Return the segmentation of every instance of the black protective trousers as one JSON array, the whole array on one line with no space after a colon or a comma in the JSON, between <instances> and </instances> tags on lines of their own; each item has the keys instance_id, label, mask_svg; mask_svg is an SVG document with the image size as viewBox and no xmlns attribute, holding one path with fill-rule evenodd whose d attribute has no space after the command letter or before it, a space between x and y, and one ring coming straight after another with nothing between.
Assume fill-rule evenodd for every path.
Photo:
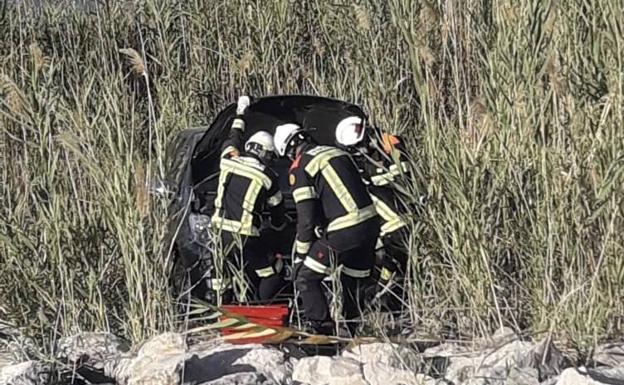
<instances>
[{"instance_id":1,"label":"black protective trousers","mask_svg":"<svg viewBox=\"0 0 624 385\"><path fill-rule=\"evenodd\" d=\"M225 253L225 258L226 264L231 264L223 270L240 269L242 263L242 269L249 285L253 293L254 299L263 301L272 299L284 285L284 281L278 271L268 277L261 277L257 274L257 270L273 267L274 262L270 255L271 251L270 244L264 236L257 237L247 236L243 236L225 231L221 231L221 246Z\"/></svg>"},{"instance_id":2,"label":"black protective trousers","mask_svg":"<svg viewBox=\"0 0 624 385\"><path fill-rule=\"evenodd\" d=\"M321 272L322 265L329 269L336 266L344 265L340 278L343 292L343 312L346 319L351 320L358 317L362 298L360 288L368 280L367 276L357 277L345 273L346 268L361 272L373 269L375 258L375 247L380 227L379 217L375 217L354 226L327 234L313 243L306 257L311 259L312 263L303 262L298 269L295 282L300 293L305 316L308 321L319 322L330 320L328 302L322 287L322 281L327 276L327 272Z\"/></svg>"}]
</instances>

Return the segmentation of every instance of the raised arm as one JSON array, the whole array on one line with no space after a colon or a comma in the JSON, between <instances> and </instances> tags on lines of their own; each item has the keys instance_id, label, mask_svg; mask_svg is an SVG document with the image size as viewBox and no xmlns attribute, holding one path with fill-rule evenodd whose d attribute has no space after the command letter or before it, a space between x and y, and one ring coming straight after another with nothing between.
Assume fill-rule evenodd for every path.
<instances>
[{"instance_id":1,"label":"raised arm","mask_svg":"<svg viewBox=\"0 0 624 385\"><path fill-rule=\"evenodd\" d=\"M238 100L237 104L236 115L232 123L228 137L222 147L221 158L229 158L237 156L240 154L240 150L242 146L243 136L245 129L244 113L250 102L250 98L247 96L241 96Z\"/></svg>"}]
</instances>

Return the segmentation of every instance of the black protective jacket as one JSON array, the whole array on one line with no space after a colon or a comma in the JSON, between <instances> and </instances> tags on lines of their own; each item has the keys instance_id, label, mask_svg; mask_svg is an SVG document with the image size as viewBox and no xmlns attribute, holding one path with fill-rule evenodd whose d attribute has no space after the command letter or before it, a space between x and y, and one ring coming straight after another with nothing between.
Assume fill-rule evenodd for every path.
<instances>
[{"instance_id":1,"label":"black protective jacket","mask_svg":"<svg viewBox=\"0 0 624 385\"><path fill-rule=\"evenodd\" d=\"M285 213L282 194L279 188L277 174L253 155L239 156L245 124L241 116L233 120L230 135L223 145L220 166L219 184L215 201L215 212L211 220L213 227L226 231L246 236L259 236L262 214L267 205L271 212L271 222L274 227L280 227L284 223Z\"/></svg>"},{"instance_id":2,"label":"black protective jacket","mask_svg":"<svg viewBox=\"0 0 624 385\"><path fill-rule=\"evenodd\" d=\"M296 250L297 254L306 254L314 241L318 238L318 228L327 233L351 228L377 215L374 205L355 164L348 153L335 147L307 144L298 154L289 171L289 182L296 205L298 222L297 229Z\"/></svg>"}]
</instances>

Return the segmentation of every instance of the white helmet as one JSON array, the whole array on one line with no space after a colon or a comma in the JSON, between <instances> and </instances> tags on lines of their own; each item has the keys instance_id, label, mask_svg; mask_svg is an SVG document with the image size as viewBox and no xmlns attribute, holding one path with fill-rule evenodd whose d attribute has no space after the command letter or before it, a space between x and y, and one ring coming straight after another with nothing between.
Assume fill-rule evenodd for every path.
<instances>
[{"instance_id":1,"label":"white helmet","mask_svg":"<svg viewBox=\"0 0 624 385\"><path fill-rule=\"evenodd\" d=\"M301 127L297 124L293 123L285 123L287 124L280 125L276 127L274 138L274 147L277 154L281 157L285 156L288 149L290 143L296 135L303 131Z\"/></svg>"},{"instance_id":2,"label":"white helmet","mask_svg":"<svg viewBox=\"0 0 624 385\"><path fill-rule=\"evenodd\" d=\"M335 135L337 144L341 145L346 147L353 146L361 142L364 137L365 129L362 118L355 116L350 116L340 121L336 127Z\"/></svg>"},{"instance_id":3,"label":"white helmet","mask_svg":"<svg viewBox=\"0 0 624 385\"><path fill-rule=\"evenodd\" d=\"M258 131L251 136L245 143L245 151L249 153L255 154L264 159L269 159L275 150L273 139L272 135L265 131Z\"/></svg>"}]
</instances>

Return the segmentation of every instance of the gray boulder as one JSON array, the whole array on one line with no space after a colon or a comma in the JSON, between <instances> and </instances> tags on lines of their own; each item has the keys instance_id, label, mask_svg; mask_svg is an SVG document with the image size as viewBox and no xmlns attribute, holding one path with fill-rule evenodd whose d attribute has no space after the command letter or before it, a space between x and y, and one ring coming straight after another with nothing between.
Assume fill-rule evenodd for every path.
<instances>
[{"instance_id":1,"label":"gray boulder","mask_svg":"<svg viewBox=\"0 0 624 385\"><path fill-rule=\"evenodd\" d=\"M64 362L75 364L85 364L98 369L103 369L106 362L119 356L129 351L130 347L126 341L110 333L98 333L90 332L88 333L82 333L69 337L61 338L57 344L57 349L56 358Z\"/></svg>"},{"instance_id":2,"label":"gray boulder","mask_svg":"<svg viewBox=\"0 0 624 385\"><path fill-rule=\"evenodd\" d=\"M491 385L518 384L536 384L541 380L557 374L565 364L565 358L547 339L537 344L531 342L515 340L510 341L509 333L502 333L504 337L492 338L489 346L482 341L477 345L479 350L471 350L466 347L450 344L444 344L427 350L423 353L423 357L429 360L444 359L444 365L437 364L447 380L457 384L462 383Z\"/></svg>"},{"instance_id":3,"label":"gray boulder","mask_svg":"<svg viewBox=\"0 0 624 385\"><path fill-rule=\"evenodd\" d=\"M103 383L110 383L113 379L105 374L105 369L111 362L115 362L121 357L129 351L129 346L126 341L110 333L98 333L91 332L87 333L82 333L69 337L61 338L57 343L56 359L63 364L66 369L61 371L61 376L68 377L73 377L77 375L85 381L96 384Z\"/></svg>"},{"instance_id":4,"label":"gray boulder","mask_svg":"<svg viewBox=\"0 0 624 385\"><path fill-rule=\"evenodd\" d=\"M38 361L27 361L22 363L5 366L0 369L0 385L47 385L50 377L50 371L48 366Z\"/></svg>"},{"instance_id":5,"label":"gray boulder","mask_svg":"<svg viewBox=\"0 0 624 385\"><path fill-rule=\"evenodd\" d=\"M617 343L611 343L605 344L598 346L594 352L593 359L598 365L602 365L609 366L613 367L624 366L624 342Z\"/></svg>"},{"instance_id":6,"label":"gray boulder","mask_svg":"<svg viewBox=\"0 0 624 385\"><path fill-rule=\"evenodd\" d=\"M217 340L192 346L187 355L184 365L184 383L190 384L202 381L213 381L226 376L244 373L258 374L262 378L270 383L286 384L291 382L292 364L283 352L275 348L257 344L237 345L227 344Z\"/></svg>"},{"instance_id":7,"label":"gray boulder","mask_svg":"<svg viewBox=\"0 0 624 385\"><path fill-rule=\"evenodd\" d=\"M104 371L121 385L165 385L182 383L191 385L219 383L234 384L254 379L251 383L286 384L290 382L292 366L283 353L277 349L255 344L249 345L231 345L216 340L194 345L189 347L183 335L175 333L165 333L151 339L140 347L135 356L124 356L108 364Z\"/></svg>"},{"instance_id":8,"label":"gray boulder","mask_svg":"<svg viewBox=\"0 0 624 385\"><path fill-rule=\"evenodd\" d=\"M582 368L569 368L563 371L557 380L556 385L607 385L624 384L624 368L604 368L588 369L580 367Z\"/></svg>"},{"instance_id":9,"label":"gray boulder","mask_svg":"<svg viewBox=\"0 0 624 385\"><path fill-rule=\"evenodd\" d=\"M408 385L437 384L436 380L423 374L417 374L416 370L420 362L415 352L399 345L387 343L360 344L337 357L329 357L319 356L302 358L295 363L293 373L293 380L303 384L318 385L333 385L354 384L380 385L397 384ZM441 379L439 383L447 383Z\"/></svg>"},{"instance_id":10,"label":"gray boulder","mask_svg":"<svg viewBox=\"0 0 624 385\"><path fill-rule=\"evenodd\" d=\"M30 358L36 356L37 350L33 341L22 333L19 329L0 321L0 367L7 365L14 364L26 361Z\"/></svg>"},{"instance_id":11,"label":"gray boulder","mask_svg":"<svg viewBox=\"0 0 624 385\"><path fill-rule=\"evenodd\" d=\"M281 385L271 380L267 380L262 374L256 373L236 373L227 375L215 380L198 384L201 385Z\"/></svg>"},{"instance_id":12,"label":"gray boulder","mask_svg":"<svg viewBox=\"0 0 624 385\"><path fill-rule=\"evenodd\" d=\"M421 364L421 360L415 351L401 345L390 343L379 343L361 344L356 346L343 352L342 357L350 358L364 364L383 366L395 368L405 368L415 370Z\"/></svg>"},{"instance_id":13,"label":"gray boulder","mask_svg":"<svg viewBox=\"0 0 624 385\"><path fill-rule=\"evenodd\" d=\"M315 356L303 358L297 361L294 367L292 376L293 380L303 384L316 385L367 385L362 368L362 364L350 358L340 357Z\"/></svg>"}]
</instances>

